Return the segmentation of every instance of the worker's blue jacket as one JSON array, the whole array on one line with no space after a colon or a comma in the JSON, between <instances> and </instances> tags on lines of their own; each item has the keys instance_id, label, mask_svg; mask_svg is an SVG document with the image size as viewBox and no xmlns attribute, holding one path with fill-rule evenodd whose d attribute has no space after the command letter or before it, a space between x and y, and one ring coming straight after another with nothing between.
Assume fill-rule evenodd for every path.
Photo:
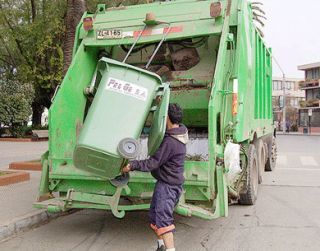
<instances>
[{"instance_id":1,"label":"worker's blue jacket","mask_svg":"<svg viewBox=\"0 0 320 251\"><path fill-rule=\"evenodd\" d=\"M162 181L168 184L173 185L180 185L184 182L184 178L183 174L184 170L184 163L186 152L186 144L188 141L188 132L186 127L181 124L178 128L174 128L166 131L165 136L159 148L154 155L149 158L149 159L137 161L130 161L131 170L136 170L144 172L150 172L156 180Z\"/></svg>"}]
</instances>

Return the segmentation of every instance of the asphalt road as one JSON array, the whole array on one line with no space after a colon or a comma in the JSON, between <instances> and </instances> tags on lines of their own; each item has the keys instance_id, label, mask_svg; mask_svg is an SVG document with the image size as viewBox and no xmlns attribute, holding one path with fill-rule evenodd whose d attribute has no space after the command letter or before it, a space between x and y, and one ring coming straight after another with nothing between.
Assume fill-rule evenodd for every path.
<instances>
[{"instance_id":1,"label":"asphalt road","mask_svg":"<svg viewBox=\"0 0 320 251\"><path fill-rule=\"evenodd\" d=\"M210 221L206 221L195 218L188 218L176 216L177 231L175 235L177 250L186 251L211 250L320 250L320 157L319 153L320 137L312 136L280 136L278 137L279 159L276 171L272 173L265 173L263 183L259 189L259 197L255 206L230 206L229 217ZM116 219L108 212L89 210L84 210L77 213L56 219L47 224L19 235L7 241L0 244L0 250L102 250L125 251L143 251L155 250L154 234L149 230L147 212L133 212L127 213L125 218L121 220Z\"/></svg>"}]
</instances>

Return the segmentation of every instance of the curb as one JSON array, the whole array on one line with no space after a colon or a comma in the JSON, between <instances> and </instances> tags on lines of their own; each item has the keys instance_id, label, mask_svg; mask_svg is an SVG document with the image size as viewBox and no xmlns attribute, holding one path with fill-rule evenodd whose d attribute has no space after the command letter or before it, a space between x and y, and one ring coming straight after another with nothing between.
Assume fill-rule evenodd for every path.
<instances>
[{"instance_id":1,"label":"curb","mask_svg":"<svg viewBox=\"0 0 320 251\"><path fill-rule=\"evenodd\" d=\"M16 170L20 170L37 171L42 171L42 166L41 162L33 162L27 161L25 162L13 162L9 164L9 169Z\"/></svg>"},{"instance_id":2,"label":"curb","mask_svg":"<svg viewBox=\"0 0 320 251\"><path fill-rule=\"evenodd\" d=\"M30 138L0 138L0 142L30 142L33 140Z\"/></svg>"},{"instance_id":3,"label":"curb","mask_svg":"<svg viewBox=\"0 0 320 251\"><path fill-rule=\"evenodd\" d=\"M0 186L4 186L8 185L22 182L31 180L30 179L30 173L26 172L15 172L5 171L7 174L0 176Z\"/></svg>"},{"instance_id":4,"label":"curb","mask_svg":"<svg viewBox=\"0 0 320 251\"><path fill-rule=\"evenodd\" d=\"M24 215L24 216L16 218L10 222L4 225L0 225L0 242L8 238L13 235L30 229L30 228L38 226L50 220L66 214L65 212L63 213L50 214L45 210L38 210L38 211ZM71 214L69 213L67 212L67 214Z\"/></svg>"},{"instance_id":5,"label":"curb","mask_svg":"<svg viewBox=\"0 0 320 251\"><path fill-rule=\"evenodd\" d=\"M295 133L297 134L293 133L292 134L288 133L284 134L282 133L276 133L277 137L278 135L289 136L320 136L319 132L318 134L303 134L301 133L302 134Z\"/></svg>"},{"instance_id":6,"label":"curb","mask_svg":"<svg viewBox=\"0 0 320 251\"><path fill-rule=\"evenodd\" d=\"M48 138L0 138L0 142L35 142L48 141Z\"/></svg>"}]
</instances>

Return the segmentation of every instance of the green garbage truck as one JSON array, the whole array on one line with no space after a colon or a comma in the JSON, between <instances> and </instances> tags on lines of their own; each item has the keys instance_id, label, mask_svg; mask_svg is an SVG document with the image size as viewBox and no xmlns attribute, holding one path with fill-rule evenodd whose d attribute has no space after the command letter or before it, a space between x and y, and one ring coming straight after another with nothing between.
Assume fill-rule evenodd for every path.
<instances>
[{"instance_id":1,"label":"green garbage truck","mask_svg":"<svg viewBox=\"0 0 320 251\"><path fill-rule=\"evenodd\" d=\"M275 168L277 153L272 108L272 60L271 49L266 47L263 38L253 22L253 5L245 0L177 0L173 1L156 1L146 4L108 8L103 4L99 4L95 13L85 13L77 28L72 62L54 98L49 111L49 149L42 157L42 173L38 200L34 206L38 208L45 208L52 213L77 208L91 208L111 211L118 218L124 217L126 211L149 209L155 181L149 173L132 172L125 183L119 185L113 182L129 159L146 158L154 153L160 145L165 133L168 103L178 103L184 111L184 122L189 131L189 139L184 169L184 191L175 209L178 214L206 219L212 219L228 215L228 206L233 203L252 205L256 202L259 184L262 180L264 171L271 171Z\"/></svg>"}]
</instances>

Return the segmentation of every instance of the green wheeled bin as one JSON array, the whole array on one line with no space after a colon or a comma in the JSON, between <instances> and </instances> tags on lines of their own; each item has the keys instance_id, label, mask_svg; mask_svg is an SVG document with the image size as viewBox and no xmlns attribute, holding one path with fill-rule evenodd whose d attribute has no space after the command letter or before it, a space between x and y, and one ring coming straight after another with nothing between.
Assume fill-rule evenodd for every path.
<instances>
[{"instance_id":1,"label":"green wheeled bin","mask_svg":"<svg viewBox=\"0 0 320 251\"><path fill-rule=\"evenodd\" d=\"M75 166L80 169L86 170L104 178L111 179L118 175L121 167L124 163L125 159L133 158L139 153L139 144L137 140L140 136L148 115L159 90L162 86L162 82L159 76L155 74L136 67L103 57L98 63L94 86L96 90L93 101L89 109L79 136L73 157Z\"/></svg>"}]
</instances>

